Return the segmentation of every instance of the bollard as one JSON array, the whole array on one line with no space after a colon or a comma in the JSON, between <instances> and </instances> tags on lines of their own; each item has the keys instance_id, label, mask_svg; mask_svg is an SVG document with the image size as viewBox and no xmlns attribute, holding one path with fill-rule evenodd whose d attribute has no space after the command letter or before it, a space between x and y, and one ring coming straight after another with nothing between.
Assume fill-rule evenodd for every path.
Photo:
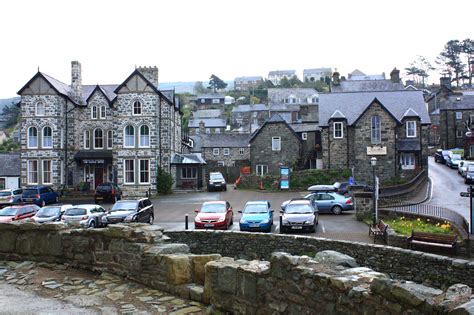
<instances>
[{"instance_id":1,"label":"bollard","mask_svg":"<svg viewBox=\"0 0 474 315\"><path fill-rule=\"evenodd\" d=\"M283 232L282 229L283 231L282 222L282 216L280 213L279 219L279 223L280 233L284 233Z\"/></svg>"},{"instance_id":2,"label":"bollard","mask_svg":"<svg viewBox=\"0 0 474 315\"><path fill-rule=\"evenodd\" d=\"M188 230L188 214L185 214L185 230Z\"/></svg>"}]
</instances>

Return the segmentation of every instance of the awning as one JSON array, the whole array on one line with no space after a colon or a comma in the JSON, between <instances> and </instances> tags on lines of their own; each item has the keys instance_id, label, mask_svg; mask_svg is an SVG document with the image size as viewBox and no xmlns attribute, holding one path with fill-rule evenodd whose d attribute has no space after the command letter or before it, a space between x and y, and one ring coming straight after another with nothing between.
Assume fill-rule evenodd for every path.
<instances>
[{"instance_id":1,"label":"awning","mask_svg":"<svg viewBox=\"0 0 474 315\"><path fill-rule=\"evenodd\" d=\"M112 150L80 150L82 151L78 151L74 156L74 159L81 162L85 164L105 164L103 163L112 161Z\"/></svg>"},{"instance_id":2,"label":"awning","mask_svg":"<svg viewBox=\"0 0 474 315\"><path fill-rule=\"evenodd\" d=\"M399 139L397 143L397 150L406 152L409 151L420 151L421 149L420 141L417 139Z\"/></svg>"},{"instance_id":3,"label":"awning","mask_svg":"<svg viewBox=\"0 0 474 315\"><path fill-rule=\"evenodd\" d=\"M187 165L191 164L198 165L205 165L206 163L199 152L194 154L175 154L172 156L171 163L169 164L176 165L182 165L186 164Z\"/></svg>"}]
</instances>

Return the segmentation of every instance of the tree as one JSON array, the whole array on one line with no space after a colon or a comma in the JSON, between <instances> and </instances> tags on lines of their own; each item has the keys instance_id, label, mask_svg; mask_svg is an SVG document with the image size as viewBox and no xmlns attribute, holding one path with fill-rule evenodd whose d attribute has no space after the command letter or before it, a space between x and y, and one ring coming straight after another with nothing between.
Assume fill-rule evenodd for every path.
<instances>
[{"instance_id":1,"label":"tree","mask_svg":"<svg viewBox=\"0 0 474 315\"><path fill-rule=\"evenodd\" d=\"M469 87L472 87L472 83L474 62L474 41L468 38L462 41L462 45L461 50L465 57L465 60L468 68L467 72L467 76Z\"/></svg>"},{"instance_id":2,"label":"tree","mask_svg":"<svg viewBox=\"0 0 474 315\"><path fill-rule=\"evenodd\" d=\"M160 167L158 170L157 179L157 189L158 193L164 194L168 194L172 193L173 178L171 174L167 172Z\"/></svg>"},{"instance_id":3,"label":"tree","mask_svg":"<svg viewBox=\"0 0 474 315\"><path fill-rule=\"evenodd\" d=\"M425 81L429 76L429 72L435 69L433 67L426 57L422 56L417 56L417 57L414 61L410 63L410 67L405 68L406 74L410 76L411 75L416 85L420 84L420 80L421 82L422 87L425 87Z\"/></svg>"},{"instance_id":4,"label":"tree","mask_svg":"<svg viewBox=\"0 0 474 315\"><path fill-rule=\"evenodd\" d=\"M300 81L296 75L294 76L288 80L289 83L291 87L295 87L296 88L298 87L302 87L303 83L301 80Z\"/></svg>"},{"instance_id":5,"label":"tree","mask_svg":"<svg viewBox=\"0 0 474 315\"><path fill-rule=\"evenodd\" d=\"M5 123L4 128L7 129L16 125L18 122L20 114L20 108L17 106L12 102L10 105L6 105L3 107L1 115L6 118L6 122Z\"/></svg>"},{"instance_id":6,"label":"tree","mask_svg":"<svg viewBox=\"0 0 474 315\"><path fill-rule=\"evenodd\" d=\"M203 94L207 92L207 90L204 86L202 81L196 81L194 85L194 89L193 89L195 94Z\"/></svg>"},{"instance_id":7,"label":"tree","mask_svg":"<svg viewBox=\"0 0 474 315\"><path fill-rule=\"evenodd\" d=\"M282 78L279 83L278 87L283 88L291 88L291 85L287 77L286 76Z\"/></svg>"},{"instance_id":8,"label":"tree","mask_svg":"<svg viewBox=\"0 0 474 315\"><path fill-rule=\"evenodd\" d=\"M208 89L213 89L214 93L218 91L216 90L221 90L226 88L228 84L226 83L218 77L216 75L212 74L210 78Z\"/></svg>"},{"instance_id":9,"label":"tree","mask_svg":"<svg viewBox=\"0 0 474 315\"><path fill-rule=\"evenodd\" d=\"M438 57L436 63L442 66L441 70L441 74L450 76L454 75L457 87L459 87L459 81L464 71L464 65L461 59L462 45L459 40L449 40L445 45L443 50Z\"/></svg>"}]
</instances>

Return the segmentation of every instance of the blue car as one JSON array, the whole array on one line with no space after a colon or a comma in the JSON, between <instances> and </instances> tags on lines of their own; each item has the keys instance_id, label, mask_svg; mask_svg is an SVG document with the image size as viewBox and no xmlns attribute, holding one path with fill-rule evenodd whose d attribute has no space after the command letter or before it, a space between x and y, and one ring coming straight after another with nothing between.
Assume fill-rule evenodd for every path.
<instances>
[{"instance_id":1,"label":"blue car","mask_svg":"<svg viewBox=\"0 0 474 315\"><path fill-rule=\"evenodd\" d=\"M31 186L24 189L22 194L21 201L25 203L32 203L44 208L45 204L56 203L59 201L59 197L58 193L54 191L51 187L45 186Z\"/></svg>"},{"instance_id":2,"label":"blue car","mask_svg":"<svg viewBox=\"0 0 474 315\"><path fill-rule=\"evenodd\" d=\"M239 213L243 213L239 223L241 231L261 231L270 232L273 224L273 209L268 201L248 201L242 211L239 211Z\"/></svg>"}]
</instances>

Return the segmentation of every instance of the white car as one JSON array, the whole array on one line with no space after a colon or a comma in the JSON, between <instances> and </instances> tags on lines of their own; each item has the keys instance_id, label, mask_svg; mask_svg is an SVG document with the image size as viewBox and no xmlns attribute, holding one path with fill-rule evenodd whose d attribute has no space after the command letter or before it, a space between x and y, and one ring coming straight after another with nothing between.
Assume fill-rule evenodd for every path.
<instances>
[{"instance_id":1,"label":"white car","mask_svg":"<svg viewBox=\"0 0 474 315\"><path fill-rule=\"evenodd\" d=\"M465 177L467 172L467 170L469 165L474 165L474 161L471 161L463 160L459 162L458 167L458 173L463 177Z\"/></svg>"}]
</instances>

